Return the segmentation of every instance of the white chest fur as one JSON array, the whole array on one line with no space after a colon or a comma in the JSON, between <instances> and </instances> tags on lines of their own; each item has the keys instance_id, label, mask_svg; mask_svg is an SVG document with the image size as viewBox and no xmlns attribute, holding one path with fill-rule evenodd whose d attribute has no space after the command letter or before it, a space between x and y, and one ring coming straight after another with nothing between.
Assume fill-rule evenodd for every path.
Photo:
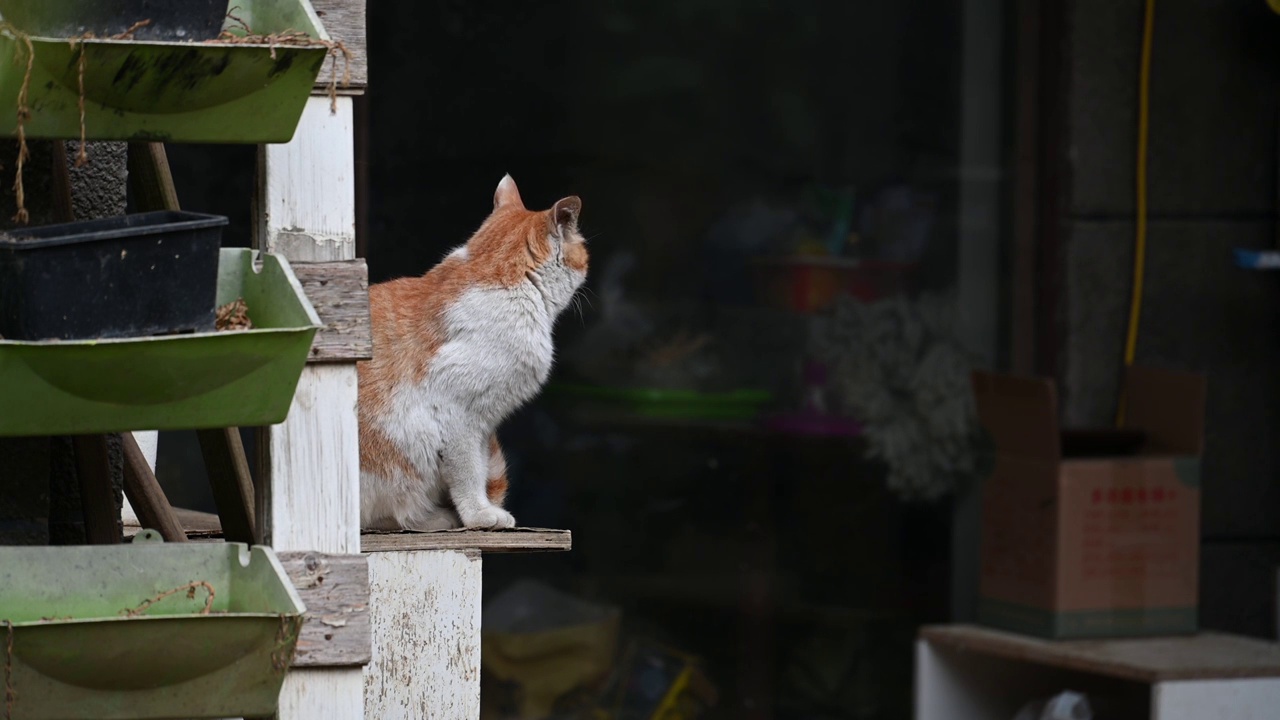
<instances>
[{"instance_id":1,"label":"white chest fur","mask_svg":"<svg viewBox=\"0 0 1280 720\"><path fill-rule=\"evenodd\" d=\"M458 404L460 411L473 414L485 423L494 425L536 395L548 377L553 361L552 333L554 320L539 291L527 282L513 288L480 288L467 291L452 305L445 318L445 342L432 360L425 388L432 394Z\"/></svg>"}]
</instances>

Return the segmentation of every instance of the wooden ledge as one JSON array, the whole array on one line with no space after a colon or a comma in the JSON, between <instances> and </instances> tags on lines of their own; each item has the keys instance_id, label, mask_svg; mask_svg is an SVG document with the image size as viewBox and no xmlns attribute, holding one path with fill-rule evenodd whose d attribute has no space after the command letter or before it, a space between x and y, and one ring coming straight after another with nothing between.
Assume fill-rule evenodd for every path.
<instances>
[{"instance_id":1,"label":"wooden ledge","mask_svg":"<svg viewBox=\"0 0 1280 720\"><path fill-rule=\"evenodd\" d=\"M206 540L213 540L222 541L222 532L220 520L216 514L174 507L172 511L186 533L189 540L195 541ZM127 520L123 521L123 536L127 539L131 538L141 531L140 522Z\"/></svg>"},{"instance_id":2,"label":"wooden ledge","mask_svg":"<svg viewBox=\"0 0 1280 720\"><path fill-rule=\"evenodd\" d=\"M463 529L428 532L388 531L363 531L361 537L361 553L399 551L440 550L466 550L493 553L563 552L571 549L572 542L571 531L560 529L528 528L516 528L507 530L467 530ZM189 541L203 541L222 542L223 538L220 521L217 514L174 508L174 512L187 535ZM124 536L129 539L140 530L139 524L126 522L124 528Z\"/></svg>"},{"instance_id":3,"label":"wooden ledge","mask_svg":"<svg viewBox=\"0 0 1280 720\"><path fill-rule=\"evenodd\" d=\"M498 552L510 553L519 552L563 552L571 549L571 532L567 530L534 528L515 528L508 530L449 530L425 532L364 531L361 537L361 551L367 553L397 551L438 550L473 550L487 553Z\"/></svg>"},{"instance_id":4,"label":"wooden ledge","mask_svg":"<svg viewBox=\"0 0 1280 720\"><path fill-rule=\"evenodd\" d=\"M956 651L1148 683L1167 681L1280 677L1280 644L1227 634L1204 632L1191 636L1120 639L1052 641L969 625L947 625L922 627L918 636L932 645Z\"/></svg>"}]
</instances>

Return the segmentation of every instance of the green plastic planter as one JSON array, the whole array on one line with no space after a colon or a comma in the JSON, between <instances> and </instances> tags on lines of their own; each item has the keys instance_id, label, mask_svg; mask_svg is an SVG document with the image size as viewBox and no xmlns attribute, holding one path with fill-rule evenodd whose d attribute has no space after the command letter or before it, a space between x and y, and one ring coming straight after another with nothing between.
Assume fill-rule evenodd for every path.
<instances>
[{"instance_id":1,"label":"green plastic planter","mask_svg":"<svg viewBox=\"0 0 1280 720\"><path fill-rule=\"evenodd\" d=\"M277 143L290 141L328 53L326 46L280 46L102 39L84 41L84 127L87 139L211 143ZM27 138L80 138L80 46L73 47L65 35L66 20L84 0L0 0L0 15L8 26L0 31L0 133L15 137L18 96L25 76L27 48L19 33L31 38L35 58L28 88L29 119L23 127ZM321 40L330 40L307 0L235 0L236 12L259 35L295 30Z\"/></svg>"},{"instance_id":2,"label":"green plastic planter","mask_svg":"<svg viewBox=\"0 0 1280 720\"><path fill-rule=\"evenodd\" d=\"M244 297L255 328L251 330L109 340L23 342L0 339L0 436L62 435L154 429L160 430L269 425L284 421L320 321L284 257L262 254L260 271L255 269L256 251L224 247L220 255L217 301L219 305Z\"/></svg>"},{"instance_id":3,"label":"green plastic planter","mask_svg":"<svg viewBox=\"0 0 1280 720\"><path fill-rule=\"evenodd\" d=\"M10 669L8 684L15 697L11 720L55 720L254 717L274 715L281 686L295 649L305 607L270 548L231 543L182 543L137 542L127 546L0 547L0 658ZM215 590L209 614L203 614L208 592L200 585L192 597L183 589L155 602L137 615L128 614L146 601L194 582L205 582Z\"/></svg>"}]
</instances>

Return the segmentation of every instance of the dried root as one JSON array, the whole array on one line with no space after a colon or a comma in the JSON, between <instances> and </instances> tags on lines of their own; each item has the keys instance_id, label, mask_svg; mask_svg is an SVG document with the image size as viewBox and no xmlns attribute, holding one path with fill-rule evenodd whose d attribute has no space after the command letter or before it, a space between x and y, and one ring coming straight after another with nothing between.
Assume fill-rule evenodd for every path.
<instances>
[{"instance_id":1,"label":"dried root","mask_svg":"<svg viewBox=\"0 0 1280 720\"><path fill-rule=\"evenodd\" d=\"M253 324L247 313L247 305L242 297L236 300L219 307L216 312L215 328L219 331L232 331L253 329Z\"/></svg>"}]
</instances>

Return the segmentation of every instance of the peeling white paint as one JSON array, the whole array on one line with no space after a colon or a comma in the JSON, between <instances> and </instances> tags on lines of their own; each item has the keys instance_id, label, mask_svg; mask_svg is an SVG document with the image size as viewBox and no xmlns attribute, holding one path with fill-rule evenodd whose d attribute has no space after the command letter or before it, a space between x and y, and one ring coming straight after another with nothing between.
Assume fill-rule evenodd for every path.
<instances>
[{"instance_id":1,"label":"peeling white paint","mask_svg":"<svg viewBox=\"0 0 1280 720\"><path fill-rule=\"evenodd\" d=\"M382 551L369 555L370 587L370 610L373 634L372 662L365 668L365 717L383 720L476 720L480 715L481 607L481 560L477 551Z\"/></svg>"}]
</instances>

